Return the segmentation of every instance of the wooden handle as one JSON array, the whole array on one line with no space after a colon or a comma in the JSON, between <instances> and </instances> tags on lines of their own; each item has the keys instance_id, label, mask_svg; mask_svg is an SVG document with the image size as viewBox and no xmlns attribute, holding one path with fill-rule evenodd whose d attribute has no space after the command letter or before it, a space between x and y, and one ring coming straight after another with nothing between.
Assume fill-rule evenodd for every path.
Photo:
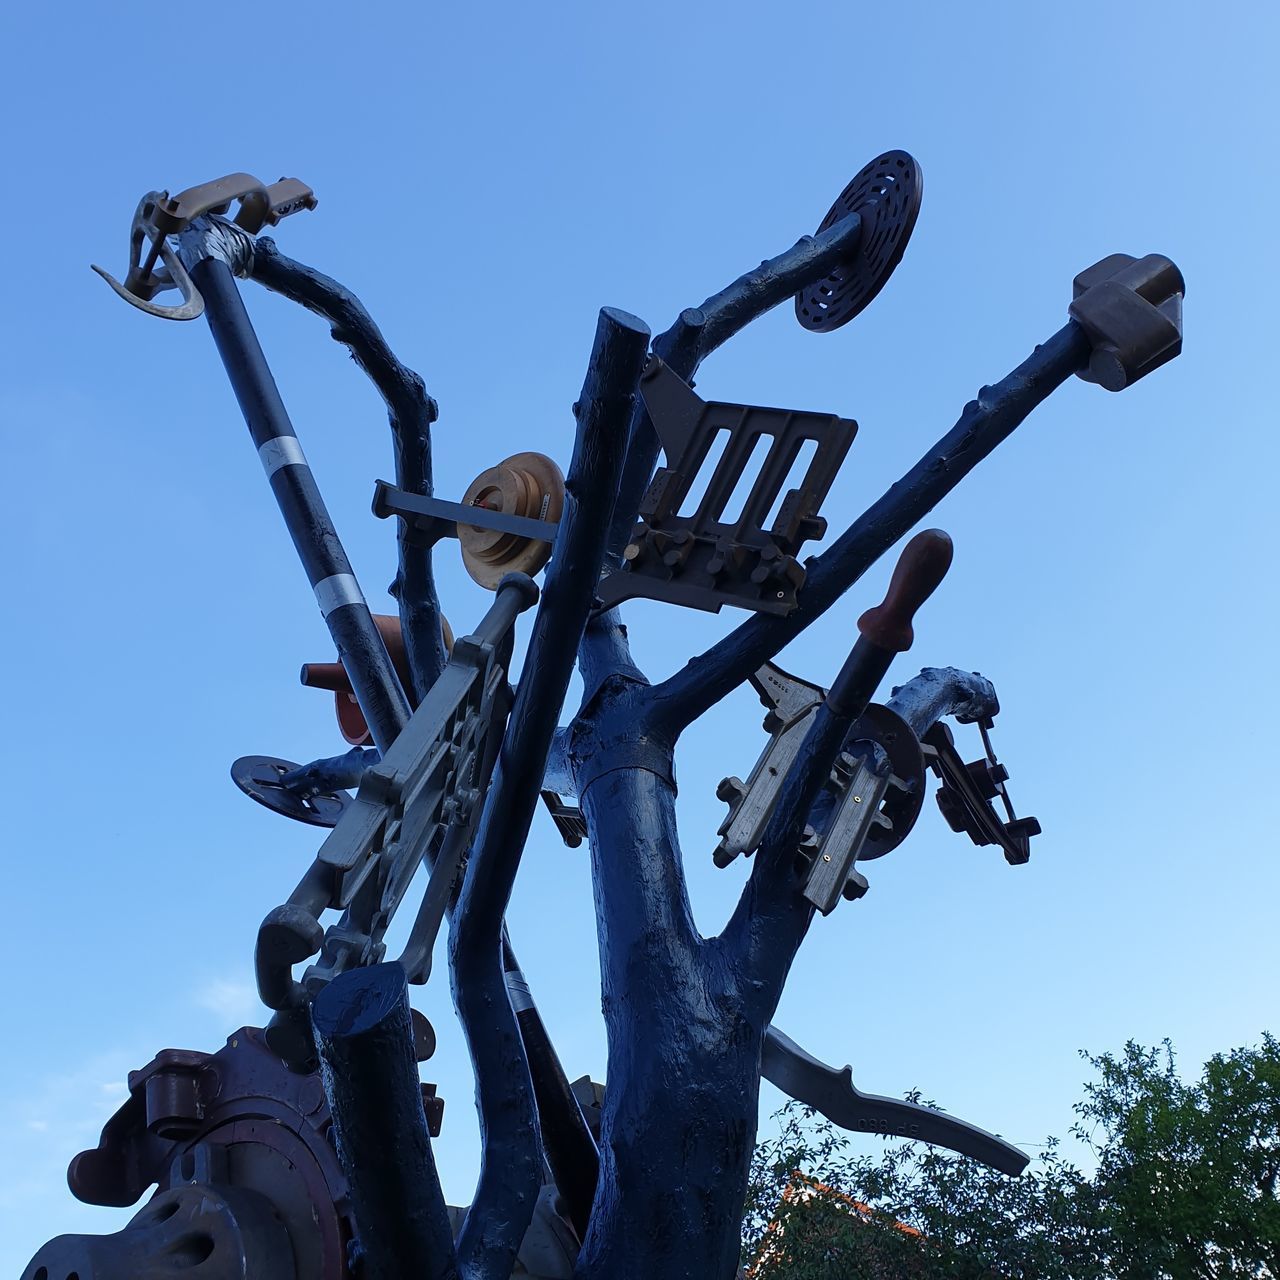
<instances>
[{"instance_id":1,"label":"wooden handle","mask_svg":"<svg viewBox=\"0 0 1280 1280\"><path fill-rule=\"evenodd\" d=\"M940 529L930 529L917 534L905 547L894 570L888 590L882 603L864 612L857 624L860 632L868 641L889 652L900 653L910 649L914 638L912 623L916 612L943 580L952 562L954 546L949 535Z\"/></svg>"}]
</instances>

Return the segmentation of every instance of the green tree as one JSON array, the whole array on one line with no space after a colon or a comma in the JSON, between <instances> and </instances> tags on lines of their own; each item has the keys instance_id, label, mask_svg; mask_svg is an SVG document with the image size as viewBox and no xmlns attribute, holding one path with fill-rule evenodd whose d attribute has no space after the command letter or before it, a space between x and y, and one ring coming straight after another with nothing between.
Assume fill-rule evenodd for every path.
<instances>
[{"instance_id":1,"label":"green tree","mask_svg":"<svg viewBox=\"0 0 1280 1280\"><path fill-rule=\"evenodd\" d=\"M1280 1280L1280 1041L1264 1034L1261 1046L1214 1055L1194 1084L1180 1079L1171 1045L1147 1048L1130 1041L1120 1054L1083 1055L1096 1072L1078 1103L1072 1133L1093 1152L1095 1167L1090 1176L1061 1156L1053 1139L1022 1178L1007 1178L960 1156L905 1144L889 1147L878 1157L854 1155L845 1135L795 1103L781 1112L782 1132L756 1151L744 1226L744 1265L756 1280L885 1280L892 1276L967 1280Z\"/></svg>"}]
</instances>

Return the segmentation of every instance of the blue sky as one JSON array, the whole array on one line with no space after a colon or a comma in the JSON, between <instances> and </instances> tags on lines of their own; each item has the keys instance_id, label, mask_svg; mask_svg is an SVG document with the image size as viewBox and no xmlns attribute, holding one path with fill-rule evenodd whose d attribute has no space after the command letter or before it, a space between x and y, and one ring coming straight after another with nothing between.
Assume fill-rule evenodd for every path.
<instances>
[{"instance_id":1,"label":"blue sky","mask_svg":"<svg viewBox=\"0 0 1280 1280\"><path fill-rule=\"evenodd\" d=\"M716 354L699 375L704 396L856 416L862 430L826 507L834 534L948 427L979 385L999 378L1064 321L1073 274L1110 252L1170 254L1188 279L1185 355L1121 397L1075 381L1055 396L931 517L955 537L957 560L893 678L925 665L968 665L994 679L1005 709L996 728L1016 801L1045 825L1029 866L1015 869L949 832L930 804L909 844L869 869L871 893L814 925L781 1006L778 1025L875 1092L921 1090L955 1112L1027 1144L1067 1130L1083 1073L1076 1051L1171 1036L1188 1066L1276 1027L1274 902L1280 883L1268 757L1274 697L1276 413L1268 385L1276 333L1274 9L1259 4L648 6L299 6L199 15L135 5L11 6L3 20L8 235L0 413L4 434L9 625L4 628L8 1023L0 1058L0 1274L14 1274L51 1233L112 1229L130 1215L74 1203L62 1174L124 1096L124 1074L165 1046L210 1049L259 1012L250 981L254 930L312 858L317 837L252 805L226 779L233 758L259 751L303 760L339 749L328 697L296 685L298 663L332 655L203 324L167 325L124 307L87 269L92 260L122 275L128 222L140 194L241 170L311 182L321 206L279 228L281 246L353 286L441 403L435 450L439 493L456 498L480 469L522 448L569 458L576 395L599 305L621 305L663 329L678 312L813 229L850 175L887 147L911 150L926 173L923 212L903 264L873 307L835 336L811 336L781 307ZM368 596L388 610L394 531L367 514L374 479L392 472L382 406L316 319L246 285L254 322ZM520 955L571 1076L604 1069L587 864L539 818L510 915ZM746 872L713 868L719 777L747 773L763 741L755 697L743 690L689 732L677 760L683 840L698 921L716 933ZM448 1103L437 1157L451 1202L467 1202L477 1167L469 1072L443 980L420 994L441 1043L426 1071ZM641 603L628 611L640 663L661 677L738 621ZM782 658L798 674L828 680L889 570L883 564ZM487 604L447 544L437 561L454 630L472 627Z\"/></svg>"}]
</instances>

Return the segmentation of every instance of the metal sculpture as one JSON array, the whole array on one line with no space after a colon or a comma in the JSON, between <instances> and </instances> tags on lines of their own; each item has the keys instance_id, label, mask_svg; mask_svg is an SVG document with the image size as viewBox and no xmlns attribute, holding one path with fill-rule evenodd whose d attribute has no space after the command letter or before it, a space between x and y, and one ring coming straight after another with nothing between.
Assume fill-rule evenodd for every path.
<instances>
[{"instance_id":1,"label":"metal sculpture","mask_svg":"<svg viewBox=\"0 0 1280 1280\"><path fill-rule=\"evenodd\" d=\"M862 867L900 847L920 815L931 772L949 825L1023 864L1038 823L1015 817L988 732L999 707L993 686L976 673L930 668L873 702L894 659L911 647L913 617L948 572L951 539L931 529L906 544L885 600L859 618L860 636L829 687L782 672L773 659L1072 374L1119 391L1179 353L1183 280L1167 258L1114 255L1077 276L1069 323L965 408L955 427L815 558L797 561L799 547L827 530L819 508L857 431L851 418L704 401L690 389L700 361L753 319L791 297L806 329L834 331L866 308L901 261L920 207L921 172L905 152L886 152L855 177L812 235L688 311L656 339L633 315L603 309L576 413L577 439L566 477L543 455L519 454L482 473L458 503L433 496L429 430L438 413L420 378L398 361L356 297L256 234L316 201L296 179L268 186L245 174L141 201L130 231L130 270L115 292L152 316L207 319L276 500L338 652L339 664L311 664L303 679L334 691L348 753L300 765L272 756L245 756L232 767L238 786L279 815L332 829L292 895L262 923L255 962L270 1025L236 1031L217 1054L167 1050L130 1079L130 1098L69 1172L74 1194L92 1203L133 1204L154 1182L160 1189L120 1234L58 1237L37 1253L23 1280L144 1278L196 1266L202 1276L329 1280L417 1275L492 1280L527 1274L609 1280L730 1277L762 1075L848 1129L940 1143L1014 1175L1027 1157L987 1131L908 1101L867 1094L770 1025L789 969L814 916L868 892ZM395 451L396 481L377 483L374 513L397 519L396 619L370 614L249 322L236 278L252 279L324 317L387 402ZM607 1082L569 1082L544 1028L502 921L539 800L569 846L590 845L609 1048ZM746 782L726 777L717 864L752 857L743 896L720 934L704 938L692 921L674 815L674 751L683 729L745 680L762 695L769 738ZM436 1047L434 1030L408 1006L408 983L428 980L433 941L447 915L453 999L472 1058L485 1152L475 1198L465 1213L444 1206L430 1148L444 1106L417 1072ZM748 618L656 686L633 663L617 604L638 594L678 607L746 609ZM436 595L431 554L442 538L458 538L469 573L497 596L475 631L451 644ZM420 864L431 868L406 950L388 962L384 937ZM978 724L986 755L966 765L945 720ZM519 614L536 604L517 688L507 682ZM585 686L581 706L559 723L575 664ZM728 511L729 491L746 484L747 500ZM791 478L806 440L815 456Z\"/></svg>"}]
</instances>

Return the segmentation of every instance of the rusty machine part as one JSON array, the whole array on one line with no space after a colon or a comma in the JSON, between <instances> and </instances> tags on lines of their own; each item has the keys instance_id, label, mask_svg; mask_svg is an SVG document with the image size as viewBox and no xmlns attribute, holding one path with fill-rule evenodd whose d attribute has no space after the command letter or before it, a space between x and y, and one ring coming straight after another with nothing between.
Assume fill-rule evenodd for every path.
<instances>
[{"instance_id":1,"label":"rusty machine part","mask_svg":"<svg viewBox=\"0 0 1280 1280\"><path fill-rule=\"evenodd\" d=\"M299 678L304 686L332 690L335 696L335 711L340 731L345 741L354 746L368 746L374 740L354 694L349 676L341 662L303 664ZM413 688L399 616L373 614L373 621L385 644L393 666L406 692ZM446 650L452 650L454 635L447 619L442 613L441 622Z\"/></svg>"},{"instance_id":2,"label":"rusty machine part","mask_svg":"<svg viewBox=\"0 0 1280 1280\"><path fill-rule=\"evenodd\" d=\"M249 174L237 173L186 189L172 198L167 191L151 191L140 201L131 224L129 269L123 284L97 265L92 268L125 300L149 314L171 320L193 320L204 313L204 301L166 239L186 229L198 216L226 213L234 199L241 202L233 223L252 236L266 225L276 226L283 217L317 207L313 190L296 178L283 178L269 186ZM159 305L151 301L158 293L178 288L183 302L173 306ZM145 258L142 251L144 243L148 245Z\"/></svg>"},{"instance_id":3,"label":"rusty machine part","mask_svg":"<svg viewBox=\"0 0 1280 1280\"><path fill-rule=\"evenodd\" d=\"M814 332L831 332L849 322L873 301L901 261L918 217L923 187L923 175L913 156L897 150L884 153L855 175L833 205L818 229L819 234L853 213L862 219L862 232L853 255L822 280L795 296L796 317L802 326Z\"/></svg>"},{"instance_id":4,"label":"rusty machine part","mask_svg":"<svg viewBox=\"0 0 1280 1280\"><path fill-rule=\"evenodd\" d=\"M726 604L774 614L791 613L806 572L795 557L802 543L824 535L827 521L818 512L857 433L857 422L827 414L704 401L658 357L649 359L639 386L663 449L665 465L657 470L640 504L639 521L624 552L624 567L603 577L597 595L606 609L636 596L717 612ZM813 443L814 453L796 486L783 491L806 443ZM766 444L762 461L754 461L762 440ZM725 437L723 450L713 457L719 436ZM698 479L709 470L703 487Z\"/></svg>"},{"instance_id":5,"label":"rusty machine part","mask_svg":"<svg viewBox=\"0 0 1280 1280\"><path fill-rule=\"evenodd\" d=\"M157 1192L123 1230L108 1236L61 1236L45 1245L23 1273L23 1280L159 1280L187 1266L238 1280L352 1280L350 1246L353 1230L347 1207L347 1184L330 1139L330 1117L320 1076L291 1072L266 1045L263 1030L246 1026L232 1035L223 1048L214 1054L168 1049L128 1078L130 1097L104 1126L98 1146L74 1157L67 1178L75 1197L87 1203L122 1207L136 1202L150 1184L158 1183ZM444 1104L431 1084L422 1084L424 1109L432 1136L440 1132ZM419 1059L429 1056L435 1037L420 1014L414 1019Z\"/></svg>"},{"instance_id":6,"label":"rusty machine part","mask_svg":"<svg viewBox=\"0 0 1280 1280\"><path fill-rule=\"evenodd\" d=\"M462 505L557 525L563 510L565 484L562 472L553 459L536 452L523 452L511 456L475 477L463 496ZM459 523L456 530L465 568L474 581L488 590L495 590L502 577L513 571L534 575L550 560L552 543L489 527Z\"/></svg>"}]
</instances>

